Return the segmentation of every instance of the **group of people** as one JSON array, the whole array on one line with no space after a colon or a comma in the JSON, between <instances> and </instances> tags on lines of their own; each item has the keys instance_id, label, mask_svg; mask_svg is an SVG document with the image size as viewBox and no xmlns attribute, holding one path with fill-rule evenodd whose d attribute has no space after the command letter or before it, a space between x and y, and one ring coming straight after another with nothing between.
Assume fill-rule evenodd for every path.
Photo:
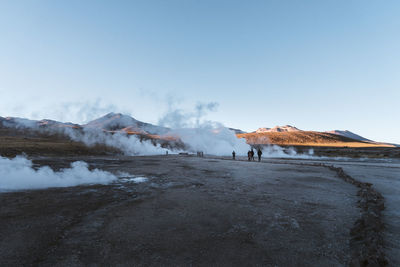
<instances>
[{"instance_id":1,"label":"group of people","mask_svg":"<svg viewBox=\"0 0 400 267\"><path fill-rule=\"evenodd\" d=\"M254 157L255 153L252 147L251 151L250 149L247 154L248 154L248 161L254 161ZM257 152L258 158L259 163L261 160L262 152L260 148L258 148Z\"/></svg>"},{"instance_id":2,"label":"group of people","mask_svg":"<svg viewBox=\"0 0 400 267\"><path fill-rule=\"evenodd\" d=\"M248 151L247 156L248 154L248 161L254 161L254 157L255 153L253 149L252 147L252 149ZM262 152L260 148L257 149L258 161L260 162L261 160ZM232 157L234 161L236 158L236 154L234 150L232 153Z\"/></svg>"}]
</instances>

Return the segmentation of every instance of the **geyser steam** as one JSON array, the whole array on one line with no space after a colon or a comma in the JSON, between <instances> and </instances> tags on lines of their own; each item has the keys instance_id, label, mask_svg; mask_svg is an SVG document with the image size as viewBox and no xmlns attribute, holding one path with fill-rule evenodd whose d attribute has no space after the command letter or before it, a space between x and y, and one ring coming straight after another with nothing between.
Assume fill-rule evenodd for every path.
<instances>
[{"instance_id":1,"label":"geyser steam","mask_svg":"<svg viewBox=\"0 0 400 267\"><path fill-rule=\"evenodd\" d=\"M87 184L107 184L117 179L117 177L111 173L99 170L100 169L89 170L87 163L80 161L74 162L71 164L71 168L63 169L57 172L53 171L50 167L46 166L34 169L31 161L23 157L19 156L11 159L0 157L0 191L4 191L28 189L36 189L54 187L66 187Z\"/></svg>"},{"instance_id":2,"label":"geyser steam","mask_svg":"<svg viewBox=\"0 0 400 267\"><path fill-rule=\"evenodd\" d=\"M207 154L220 155L231 155L232 151L234 151L239 155L245 155L249 148L249 146L244 139L238 139L235 134L235 132L227 128L220 123L202 120L207 113L216 111L219 103L213 102L208 103L198 103L193 112L185 112L180 109L173 109L170 107L168 112L159 120L159 125L170 127L172 128L170 134L178 136L188 147L191 152L202 151Z\"/></svg>"},{"instance_id":3,"label":"geyser steam","mask_svg":"<svg viewBox=\"0 0 400 267\"><path fill-rule=\"evenodd\" d=\"M123 152L126 155L150 155L165 154L166 150L170 152L167 148L163 148L158 144L154 144L149 141L143 141L139 140L136 136L131 136L121 133L108 134L100 130L94 129L83 129L83 132L78 132L70 129L65 132L72 140L82 142L89 146L92 146L98 144L104 144L108 146L116 148Z\"/></svg>"}]
</instances>

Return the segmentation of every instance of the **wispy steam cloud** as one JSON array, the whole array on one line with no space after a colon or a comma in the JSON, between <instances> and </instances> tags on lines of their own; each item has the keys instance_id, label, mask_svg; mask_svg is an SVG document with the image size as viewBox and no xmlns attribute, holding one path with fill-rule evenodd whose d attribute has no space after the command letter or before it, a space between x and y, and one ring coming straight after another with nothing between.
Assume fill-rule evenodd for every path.
<instances>
[{"instance_id":1,"label":"wispy steam cloud","mask_svg":"<svg viewBox=\"0 0 400 267\"><path fill-rule=\"evenodd\" d=\"M158 124L162 126L169 127L174 129L187 128L194 128L199 127L205 122L201 120L209 113L217 111L219 105L217 102L201 103L202 102L197 103L193 111L189 111L181 109L176 107L177 103L174 97L169 97L167 101L168 103L168 109L166 113L159 119Z\"/></svg>"},{"instance_id":2,"label":"wispy steam cloud","mask_svg":"<svg viewBox=\"0 0 400 267\"><path fill-rule=\"evenodd\" d=\"M85 123L107 113L117 111L118 107L114 105L107 103L100 99L95 99L95 100L71 102L63 102L59 104L52 106L46 108L41 111L35 112L33 113L33 117L38 118L42 118L48 116L44 111L51 110L52 117L54 117L61 121L72 121L76 123Z\"/></svg>"},{"instance_id":3,"label":"wispy steam cloud","mask_svg":"<svg viewBox=\"0 0 400 267\"><path fill-rule=\"evenodd\" d=\"M195 115L196 119L196 127L199 127L201 118L207 114L209 112L215 112L217 109L219 105L217 102L212 102L208 103L199 103L197 104L195 109L196 111Z\"/></svg>"}]
</instances>

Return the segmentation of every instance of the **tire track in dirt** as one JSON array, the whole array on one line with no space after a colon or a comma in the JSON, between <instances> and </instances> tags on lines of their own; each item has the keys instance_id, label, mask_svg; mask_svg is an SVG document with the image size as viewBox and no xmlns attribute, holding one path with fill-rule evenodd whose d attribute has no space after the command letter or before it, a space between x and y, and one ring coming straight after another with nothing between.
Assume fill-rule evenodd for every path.
<instances>
[{"instance_id":1,"label":"tire track in dirt","mask_svg":"<svg viewBox=\"0 0 400 267\"><path fill-rule=\"evenodd\" d=\"M361 210L361 216L355 223L350 232L351 238L350 243L350 247L352 251L352 258L350 266L387 266L388 262L384 252L384 245L383 232L385 228L383 221L383 215L382 213L385 208L384 203L385 201L383 196L368 183L360 182L344 172L342 168L324 164L316 164L313 166L323 166L337 173L338 176L346 182L356 186L360 189L357 194L359 197L358 206Z\"/></svg>"}]
</instances>

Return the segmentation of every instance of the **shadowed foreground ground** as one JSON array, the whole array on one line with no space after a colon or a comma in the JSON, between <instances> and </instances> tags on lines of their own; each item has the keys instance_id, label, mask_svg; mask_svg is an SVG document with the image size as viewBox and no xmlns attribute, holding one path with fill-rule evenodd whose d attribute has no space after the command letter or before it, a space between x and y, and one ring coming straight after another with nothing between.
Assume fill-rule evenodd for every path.
<instances>
[{"instance_id":1,"label":"shadowed foreground ground","mask_svg":"<svg viewBox=\"0 0 400 267\"><path fill-rule=\"evenodd\" d=\"M93 157L83 159L95 166L111 171L123 171L148 177L149 181L138 184L121 182L106 186L88 186L9 193L0 193L0 265L82 266L91 264L114 265L207 265L211 264L226 265L330 266L348 264L350 259L349 244L349 232L359 214L356 204L357 199L355 187L337 178L335 173L321 167L295 165L289 162L262 163L203 158L171 156L155 157L126 157L118 159ZM70 158L37 159L38 164L49 164L55 167L66 167Z\"/></svg>"}]
</instances>

